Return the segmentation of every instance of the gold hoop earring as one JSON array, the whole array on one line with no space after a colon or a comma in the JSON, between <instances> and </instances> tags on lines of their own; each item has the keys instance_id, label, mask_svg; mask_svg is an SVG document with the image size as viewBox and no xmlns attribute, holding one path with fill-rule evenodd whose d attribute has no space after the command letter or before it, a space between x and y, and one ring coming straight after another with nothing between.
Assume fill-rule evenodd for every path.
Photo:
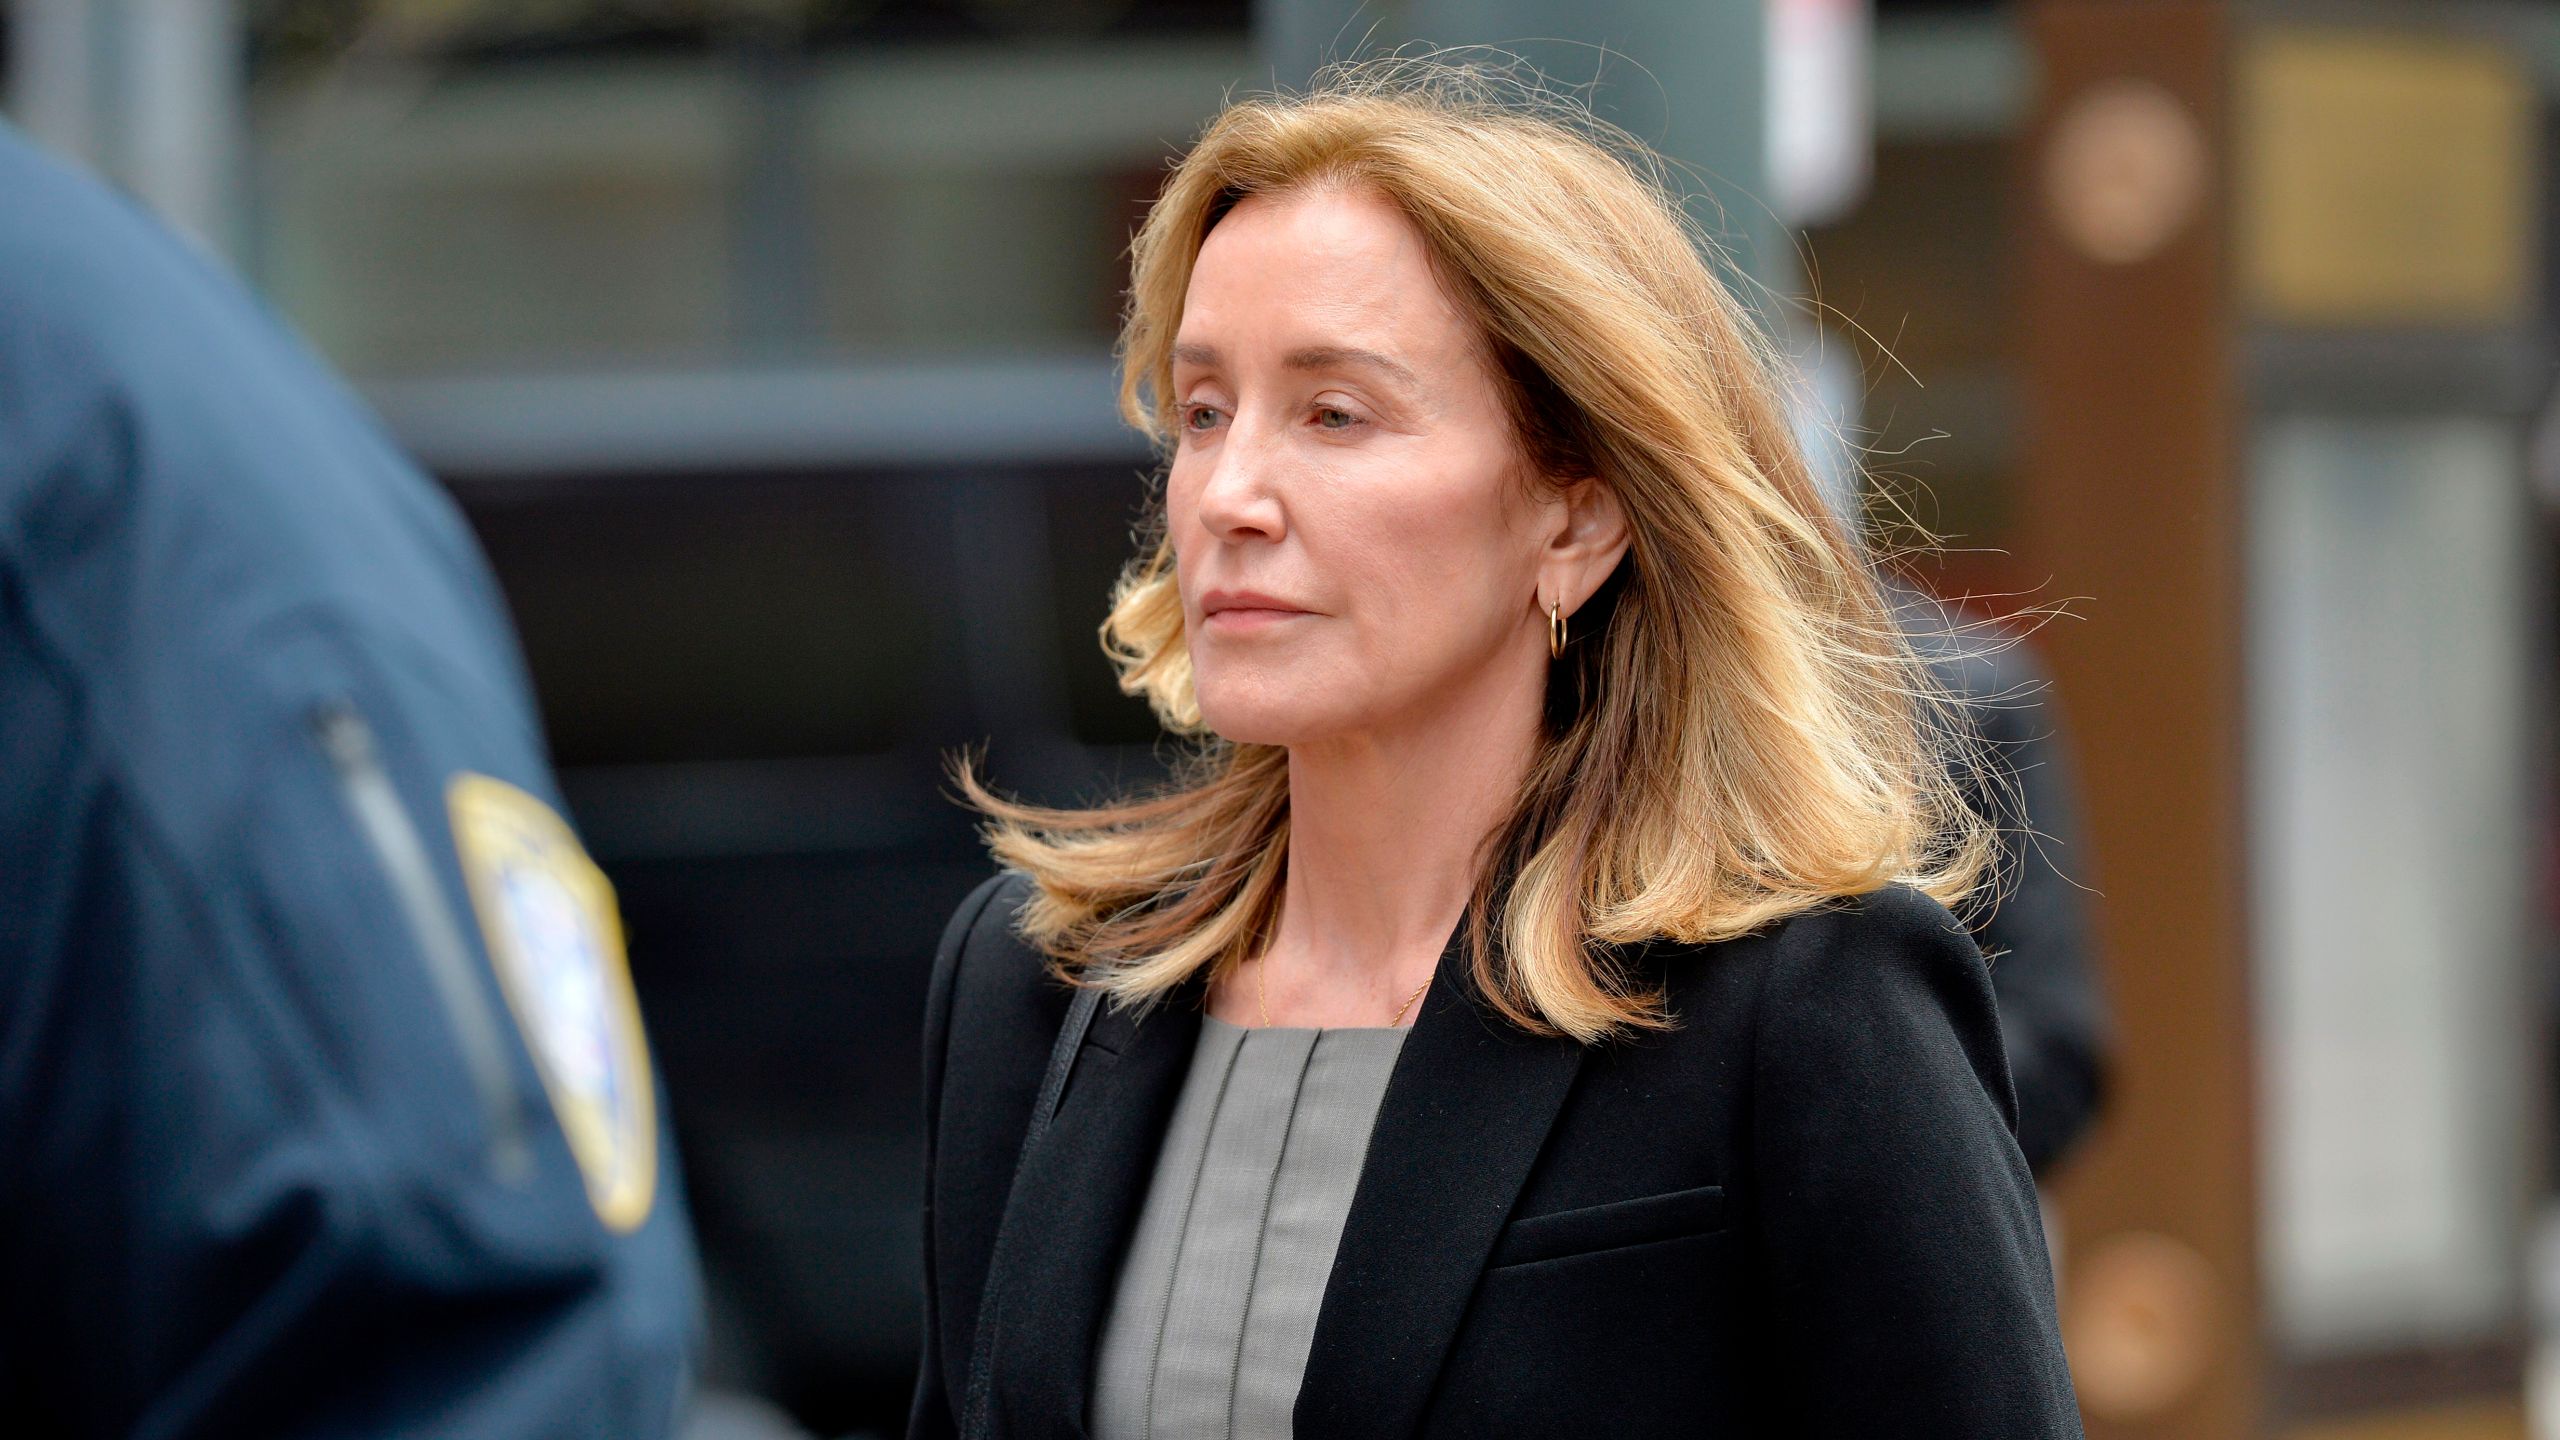
<instances>
[{"instance_id":1,"label":"gold hoop earring","mask_svg":"<svg viewBox=\"0 0 2560 1440\"><path fill-rule=\"evenodd\" d=\"M1551 603L1548 607L1550 649L1551 659L1558 659L1562 657L1567 636L1566 621L1559 605Z\"/></svg>"}]
</instances>

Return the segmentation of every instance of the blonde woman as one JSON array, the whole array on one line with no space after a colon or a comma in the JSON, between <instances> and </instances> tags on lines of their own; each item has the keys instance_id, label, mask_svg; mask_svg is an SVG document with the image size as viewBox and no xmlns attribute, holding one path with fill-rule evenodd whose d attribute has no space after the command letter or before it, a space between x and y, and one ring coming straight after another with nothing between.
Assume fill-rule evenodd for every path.
<instances>
[{"instance_id":1,"label":"blonde woman","mask_svg":"<svg viewBox=\"0 0 2560 1440\"><path fill-rule=\"evenodd\" d=\"M961 907L938 954L927 1023L927 1339L913 1437L2066 1436L2080 1433L1983 959L1947 910L1978 880L1988 841L1954 789L1914 658L1794 451L1759 338L1702 261L1648 157L1565 106L1508 95L1469 71L1408 63L1340 72L1307 96L1233 105L1177 166L1138 238L1124 337L1124 408L1167 454L1160 532L1125 576L1105 636L1127 686L1201 746L1191 771L1163 792L1083 811L1006 803L963 773L1006 871Z\"/></svg>"}]
</instances>

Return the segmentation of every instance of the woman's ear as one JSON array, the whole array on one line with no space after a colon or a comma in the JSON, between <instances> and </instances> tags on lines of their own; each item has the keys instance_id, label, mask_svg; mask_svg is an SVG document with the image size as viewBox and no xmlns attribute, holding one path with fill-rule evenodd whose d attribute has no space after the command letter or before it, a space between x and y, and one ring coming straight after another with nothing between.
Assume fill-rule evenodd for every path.
<instances>
[{"instance_id":1,"label":"woman's ear","mask_svg":"<svg viewBox=\"0 0 2560 1440\"><path fill-rule=\"evenodd\" d=\"M1625 512L1613 488L1600 478L1590 477L1563 484L1556 493L1563 509L1562 522L1553 533L1540 563L1539 593L1569 617L1598 590L1620 564L1630 544L1631 533Z\"/></svg>"}]
</instances>

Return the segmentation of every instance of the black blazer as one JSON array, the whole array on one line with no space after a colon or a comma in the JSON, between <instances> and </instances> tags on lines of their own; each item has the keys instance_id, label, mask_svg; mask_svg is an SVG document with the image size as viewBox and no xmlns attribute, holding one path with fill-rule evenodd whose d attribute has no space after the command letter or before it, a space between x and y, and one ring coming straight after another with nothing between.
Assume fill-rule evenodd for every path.
<instances>
[{"instance_id":1,"label":"black blazer","mask_svg":"<svg viewBox=\"0 0 2560 1440\"><path fill-rule=\"evenodd\" d=\"M1454 943L1393 1070L1337 1254L1294 1414L1304 1440L1418 1436L2047 1437L2080 1435L2033 1186L2013 1135L2014 1107L1984 962L1960 926L1930 899L1895 887L1714 946L1653 945L1633 959L1667 984L1678 1030L1595 1047L1525 1035L1485 1010ZM1082 1437L1099 1331L1201 1023L1197 982L1145 1015L1098 1013L1051 1126L1008 1184L1068 995L1010 927L1029 882L1002 875L978 890L953 918L935 965L926 1030L926 1338L909 1436L955 1436L997 1227L1013 1225L991 1365L994 1435Z\"/></svg>"}]
</instances>

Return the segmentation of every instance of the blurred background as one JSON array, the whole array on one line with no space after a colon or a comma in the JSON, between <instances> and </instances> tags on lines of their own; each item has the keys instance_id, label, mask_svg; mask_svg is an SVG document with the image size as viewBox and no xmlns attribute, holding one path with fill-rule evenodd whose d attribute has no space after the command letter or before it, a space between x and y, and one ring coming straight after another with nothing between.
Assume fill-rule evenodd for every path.
<instances>
[{"instance_id":1,"label":"blurred background","mask_svg":"<svg viewBox=\"0 0 2560 1440\"><path fill-rule=\"evenodd\" d=\"M1909 518L1947 541L1914 578L1981 611L2063 606L2029 641L2057 676L2090 832L2062 867L2092 890L2118 1047L2107 1111L2051 1192L2068 1339L2093 1437L2560 1437L2560 1227L2552 1226L2555 845L2553 563L2560 527L2551 144L2560 139L2560 9L2512 0L882 0L5 0L3 100L34 137L104 173L237 265L342 369L467 509L513 603L574 815L619 889L711 1276L714 1381L826 1436L899 1430L918 1327L916 1034L932 940L986 864L942 779L946 753L984 744L994 777L1031 797L1070 801L1157 773L1152 720L1116 690L1093 637L1147 487L1147 454L1113 414L1110 350L1126 241L1169 160L1231 91L1302 82L1322 59L1411 42L1507 45L1689 168L1698 217L1807 375L1807 432L1840 435Z\"/></svg>"}]
</instances>

